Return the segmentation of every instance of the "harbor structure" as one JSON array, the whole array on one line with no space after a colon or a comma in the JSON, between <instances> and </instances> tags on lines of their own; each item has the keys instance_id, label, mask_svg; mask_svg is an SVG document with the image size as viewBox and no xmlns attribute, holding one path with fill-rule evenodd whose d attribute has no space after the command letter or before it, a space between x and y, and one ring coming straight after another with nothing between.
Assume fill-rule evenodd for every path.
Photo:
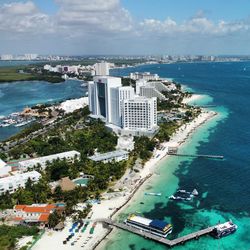
<instances>
[{"instance_id":1,"label":"harbor structure","mask_svg":"<svg viewBox=\"0 0 250 250\"><path fill-rule=\"evenodd\" d=\"M217 229L220 224L219 225L211 226L208 227L181 237L171 240L168 239L164 237L160 236L154 234L150 231L143 230L130 225L128 225L124 223L115 222L109 219L101 219L97 221L99 221L111 226L130 232L139 235L143 237L154 241L162 244L169 247L173 247L178 245L183 244L188 241L196 239L196 240L203 236L210 234L211 234Z\"/></svg>"},{"instance_id":2,"label":"harbor structure","mask_svg":"<svg viewBox=\"0 0 250 250\"><path fill-rule=\"evenodd\" d=\"M8 176L12 169L11 166L10 166L2 160L0 158L0 178L6 176Z\"/></svg>"},{"instance_id":3,"label":"harbor structure","mask_svg":"<svg viewBox=\"0 0 250 250\"><path fill-rule=\"evenodd\" d=\"M23 172L33 168L39 165L42 169L45 169L47 165L47 163L51 163L55 160L60 159L58 160L63 160L65 159L67 161L72 162L76 159L78 159L80 158L80 154L78 151L72 150L73 151L69 151L61 153L51 155L22 161L21 160L18 164L18 169Z\"/></svg>"},{"instance_id":4,"label":"harbor structure","mask_svg":"<svg viewBox=\"0 0 250 250\"><path fill-rule=\"evenodd\" d=\"M122 150L115 150L117 151L113 151L102 154L97 154L93 156L92 156L88 158L96 162L101 162L99 161L106 163L112 161L118 162L124 160L128 160L129 156L129 155L128 151Z\"/></svg>"},{"instance_id":5,"label":"harbor structure","mask_svg":"<svg viewBox=\"0 0 250 250\"><path fill-rule=\"evenodd\" d=\"M29 171L31 172L21 173L17 173L14 175L3 178L0 178L0 195L1 195L7 192L12 193L13 193L19 189L20 188L24 188L26 183L28 180L29 179L33 182L35 183L38 182L41 176L41 174L36 171Z\"/></svg>"},{"instance_id":6,"label":"harbor structure","mask_svg":"<svg viewBox=\"0 0 250 250\"><path fill-rule=\"evenodd\" d=\"M125 220L125 224L126 224L135 228L142 230L146 232L149 232L153 234L161 237L165 237L172 232L172 225L169 223L156 219L153 220L139 216L132 214Z\"/></svg>"}]
</instances>

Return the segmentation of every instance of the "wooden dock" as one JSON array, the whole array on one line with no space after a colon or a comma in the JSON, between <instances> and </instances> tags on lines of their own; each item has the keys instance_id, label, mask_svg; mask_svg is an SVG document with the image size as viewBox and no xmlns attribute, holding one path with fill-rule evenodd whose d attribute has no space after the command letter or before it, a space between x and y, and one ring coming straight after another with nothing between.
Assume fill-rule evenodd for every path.
<instances>
[{"instance_id":1,"label":"wooden dock","mask_svg":"<svg viewBox=\"0 0 250 250\"><path fill-rule=\"evenodd\" d=\"M172 153L168 153L168 155L174 156L185 157L200 158L204 158L219 159L224 159L224 156L218 155L207 155L199 154L195 155L191 154L186 154Z\"/></svg>"},{"instance_id":2,"label":"wooden dock","mask_svg":"<svg viewBox=\"0 0 250 250\"><path fill-rule=\"evenodd\" d=\"M210 234L210 233L214 230L215 226L212 226L187 235L178 238L173 240L171 240L161 237L155 235L136 228L123 223L121 223L115 222L109 219L100 219L99 222L105 223L109 225L110 226L116 227L123 230L134 233L147 239L149 239L165 245L169 247L173 247L180 244L183 244L188 241L195 239L197 239L202 236Z\"/></svg>"}]
</instances>

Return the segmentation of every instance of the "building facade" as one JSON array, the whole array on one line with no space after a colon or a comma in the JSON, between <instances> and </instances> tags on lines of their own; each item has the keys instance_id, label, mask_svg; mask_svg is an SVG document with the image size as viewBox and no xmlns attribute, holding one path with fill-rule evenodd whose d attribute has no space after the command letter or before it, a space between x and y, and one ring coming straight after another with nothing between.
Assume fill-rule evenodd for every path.
<instances>
[{"instance_id":1,"label":"building facade","mask_svg":"<svg viewBox=\"0 0 250 250\"><path fill-rule=\"evenodd\" d=\"M0 177L8 176L10 171L12 170L11 166L10 166L0 159Z\"/></svg>"},{"instance_id":2,"label":"building facade","mask_svg":"<svg viewBox=\"0 0 250 250\"><path fill-rule=\"evenodd\" d=\"M108 62L102 62L94 64L95 71L95 75L98 76L108 76L109 74L109 70L110 66Z\"/></svg>"},{"instance_id":3,"label":"building facade","mask_svg":"<svg viewBox=\"0 0 250 250\"><path fill-rule=\"evenodd\" d=\"M60 213L65 209L65 205L61 203L62 204L42 204L22 205L18 205L14 206L13 210L14 216L14 220L18 223L23 223L21 222L30 223L48 223L49 218L50 214L56 211Z\"/></svg>"},{"instance_id":4,"label":"building facade","mask_svg":"<svg viewBox=\"0 0 250 250\"><path fill-rule=\"evenodd\" d=\"M147 81L151 81L156 80L156 81L160 79L158 74L150 74L150 72L142 72L144 73L138 72L134 72L136 73L130 73L130 78L134 80L138 80L141 79Z\"/></svg>"},{"instance_id":5,"label":"building facade","mask_svg":"<svg viewBox=\"0 0 250 250\"><path fill-rule=\"evenodd\" d=\"M45 169L47 165L48 161L50 163L58 159L62 160L64 159L68 161L74 161L75 158L79 159L80 157L80 153L77 151L76 151L72 150L74 151L69 151L61 153L51 155L27 160L19 162L18 165L19 170L23 172L34 168L35 167L39 165L42 169Z\"/></svg>"},{"instance_id":6,"label":"building facade","mask_svg":"<svg viewBox=\"0 0 250 250\"><path fill-rule=\"evenodd\" d=\"M148 130L148 132L154 131L157 127L157 103L156 98L136 97L135 92L133 87L129 86L122 86L121 82L121 78L108 76L94 76L94 81L89 83L88 93L89 95L89 108L94 118L100 118L106 122L107 126L115 132L119 134L123 134L121 130L133 130L137 132L143 130L144 132Z\"/></svg>"},{"instance_id":7,"label":"building facade","mask_svg":"<svg viewBox=\"0 0 250 250\"><path fill-rule=\"evenodd\" d=\"M28 181L29 178L31 181L36 183L40 178L41 176L41 174L36 171L33 171L29 172L20 174L16 174L12 176L9 176L4 178L0 178L0 196L8 191L9 193L13 193L18 190L19 187L24 188L27 181Z\"/></svg>"},{"instance_id":8,"label":"building facade","mask_svg":"<svg viewBox=\"0 0 250 250\"><path fill-rule=\"evenodd\" d=\"M122 150L115 150L117 151L113 151L102 154L98 154L90 157L88 158L90 159L97 162L101 162L99 161L106 163L111 161L115 161L118 162L123 160L127 160L129 158L129 154L128 151Z\"/></svg>"},{"instance_id":9,"label":"building facade","mask_svg":"<svg viewBox=\"0 0 250 250\"><path fill-rule=\"evenodd\" d=\"M154 98L136 97L135 99L129 100L124 100L123 103L122 128L126 130L134 130L138 131L143 130L153 130L157 129L157 98L153 97Z\"/></svg>"}]
</instances>

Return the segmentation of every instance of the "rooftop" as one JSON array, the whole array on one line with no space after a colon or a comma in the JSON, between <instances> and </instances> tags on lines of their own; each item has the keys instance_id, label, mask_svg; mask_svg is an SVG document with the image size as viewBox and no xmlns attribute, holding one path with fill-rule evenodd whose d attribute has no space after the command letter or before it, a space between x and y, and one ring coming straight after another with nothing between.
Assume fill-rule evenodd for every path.
<instances>
[{"instance_id":1,"label":"rooftop","mask_svg":"<svg viewBox=\"0 0 250 250\"><path fill-rule=\"evenodd\" d=\"M75 155L79 155L81 154L77 151L74 150L70 151L69 151L61 153L50 155L42 157L36 158L31 159L22 161L18 163L21 164L23 166L32 164L36 164L42 162L50 161L54 159L60 158L61 159L67 157L73 157Z\"/></svg>"},{"instance_id":2,"label":"rooftop","mask_svg":"<svg viewBox=\"0 0 250 250\"><path fill-rule=\"evenodd\" d=\"M128 152L124 150L115 150L117 151L112 151L107 153L99 154L89 157L89 159L93 160L94 161L101 161L114 158L117 157L123 156L128 154Z\"/></svg>"},{"instance_id":3,"label":"rooftop","mask_svg":"<svg viewBox=\"0 0 250 250\"><path fill-rule=\"evenodd\" d=\"M135 215L131 215L128 219L130 221L131 221L144 225L149 226L151 224L152 220L150 219L145 218L140 216Z\"/></svg>"}]
</instances>

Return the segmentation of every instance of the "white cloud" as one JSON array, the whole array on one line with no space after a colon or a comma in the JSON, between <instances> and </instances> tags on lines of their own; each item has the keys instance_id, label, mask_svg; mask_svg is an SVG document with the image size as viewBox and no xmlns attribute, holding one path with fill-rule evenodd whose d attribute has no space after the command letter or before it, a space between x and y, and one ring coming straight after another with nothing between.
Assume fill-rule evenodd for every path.
<instances>
[{"instance_id":1,"label":"white cloud","mask_svg":"<svg viewBox=\"0 0 250 250\"><path fill-rule=\"evenodd\" d=\"M21 2L14 2L9 4L5 4L1 7L0 5L0 30L10 33L15 34L14 32L25 33L46 33L52 31L52 24L49 16L45 14L40 12L33 2L28 1L23 3Z\"/></svg>"},{"instance_id":2,"label":"white cloud","mask_svg":"<svg viewBox=\"0 0 250 250\"><path fill-rule=\"evenodd\" d=\"M193 47L204 41L213 41L213 46L217 46L218 38L220 39L221 44L225 44L223 39L228 36L236 38L241 37L247 37L250 29L250 19L227 22L223 20L213 21L207 18L205 11L199 11L190 19L179 22L170 17L163 20L153 19L146 19L141 22L136 22L132 17L129 11L122 7L121 0L55 0L59 10L54 14L48 14L44 13L35 5L33 1L27 1L23 0L6 4L0 4L0 40L7 47L8 40L18 40L25 45L27 38L42 47L45 42L43 50L47 50L50 45L55 49L59 48L63 52L68 48L78 52L83 46L85 50L90 53L88 48L99 53L119 52L126 53L143 53L143 50L149 53L155 49L162 50L168 48L175 48L179 46L184 49L189 48L191 43ZM176 39L167 39L172 37Z\"/></svg>"},{"instance_id":3,"label":"white cloud","mask_svg":"<svg viewBox=\"0 0 250 250\"><path fill-rule=\"evenodd\" d=\"M246 31L250 29L250 24L246 20L235 22L226 22L224 21L214 22L200 15L191 19L183 22L179 24L171 18L167 18L166 20L162 21L155 19L146 19L139 24L144 32L155 32L162 35L167 34L171 35L172 34L177 35L186 34L195 35L199 34L214 35L223 35L230 34L235 32Z\"/></svg>"},{"instance_id":4,"label":"white cloud","mask_svg":"<svg viewBox=\"0 0 250 250\"><path fill-rule=\"evenodd\" d=\"M60 9L56 16L56 19L59 25L61 25L65 28L76 27L77 29L81 28L81 32L86 33L86 31L91 33L96 32L104 31L109 32L118 32L127 31L132 28L131 24L132 20L128 11L121 7L119 0L90 0L72 0L74 1L66 0L57 0L57 3L60 4Z\"/></svg>"}]
</instances>

